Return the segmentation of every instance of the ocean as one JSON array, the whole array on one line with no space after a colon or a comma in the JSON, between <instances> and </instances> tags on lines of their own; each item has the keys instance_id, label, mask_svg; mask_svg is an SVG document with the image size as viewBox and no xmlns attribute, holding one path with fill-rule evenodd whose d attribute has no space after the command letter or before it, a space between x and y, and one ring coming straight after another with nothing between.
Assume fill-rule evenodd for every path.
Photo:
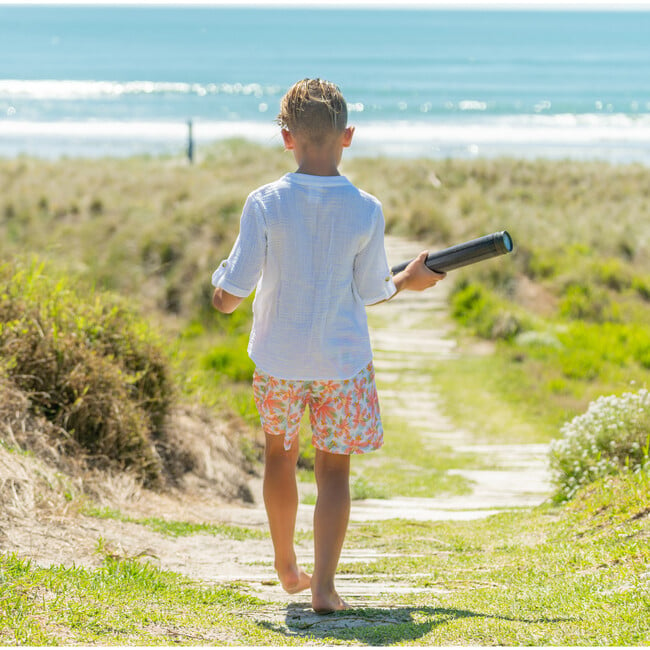
<instances>
[{"instance_id":1,"label":"ocean","mask_svg":"<svg viewBox=\"0 0 650 650\"><path fill-rule=\"evenodd\" d=\"M445 157L487 157L500 156L590 159L650 164L650 11L317 9L91 6L9 6L0 6L0 157L26 154L44 157L180 153L185 149L190 119L197 152L218 138L241 137L267 144L281 144L275 119L282 94L293 82L306 76L334 80L345 94L356 133L350 154Z\"/></svg>"}]
</instances>

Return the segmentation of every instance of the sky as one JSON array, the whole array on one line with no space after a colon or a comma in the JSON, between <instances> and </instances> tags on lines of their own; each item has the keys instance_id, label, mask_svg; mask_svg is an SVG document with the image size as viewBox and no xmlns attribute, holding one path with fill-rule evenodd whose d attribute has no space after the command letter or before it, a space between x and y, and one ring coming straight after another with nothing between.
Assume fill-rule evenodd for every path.
<instances>
[{"instance_id":1,"label":"sky","mask_svg":"<svg viewBox=\"0 0 650 650\"><path fill-rule=\"evenodd\" d=\"M637 9L650 10L650 0L622 0L618 2L610 0L400 0L312 0L308 8L327 6L340 7L357 7L378 8L385 7L408 8L461 8L500 9L504 8L517 9L573 9L632 10ZM91 5L188 6L258 6L305 7L305 0L188 0L184 2L176 0L23 0L0 0L0 5L18 4L23 5Z\"/></svg>"}]
</instances>

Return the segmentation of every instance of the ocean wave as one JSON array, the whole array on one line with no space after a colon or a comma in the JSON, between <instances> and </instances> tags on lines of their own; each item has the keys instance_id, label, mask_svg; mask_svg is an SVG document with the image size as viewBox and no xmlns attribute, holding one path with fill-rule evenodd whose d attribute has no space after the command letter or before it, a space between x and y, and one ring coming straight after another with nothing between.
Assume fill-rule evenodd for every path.
<instances>
[{"instance_id":1,"label":"ocean wave","mask_svg":"<svg viewBox=\"0 0 650 650\"><path fill-rule=\"evenodd\" d=\"M620 162L636 161L650 164L650 115L517 115L494 117L477 116L469 120L385 121L357 121L353 146L346 155L370 155L454 157L496 156L598 159ZM54 157L65 155L129 155L136 152L182 151L188 136L187 122L181 121L21 121L14 119L0 119L0 155L14 155L24 153ZM214 141L237 137L267 145L283 146L277 126L271 121L212 121L194 120L193 137L197 146L204 146Z\"/></svg>"},{"instance_id":2,"label":"ocean wave","mask_svg":"<svg viewBox=\"0 0 650 650\"><path fill-rule=\"evenodd\" d=\"M0 120L0 136L4 138L14 138L39 136L62 139L69 138L77 139L108 140L118 139L151 141L155 140L166 141L181 140L188 135L187 123L179 121L106 121L99 120L85 121L52 121L46 122L7 120ZM213 140L231 137L247 137L255 141L274 139L279 143L281 139L276 127L272 123L256 122L198 122L193 124L193 134L195 138L203 140Z\"/></svg>"},{"instance_id":3,"label":"ocean wave","mask_svg":"<svg viewBox=\"0 0 650 650\"><path fill-rule=\"evenodd\" d=\"M505 140L514 142L539 141L554 137L565 141L582 142L598 140L632 140L645 143L650 142L650 114L635 116L623 114L602 115L586 114L563 114L559 115L521 115L501 116L472 121L468 120L372 121L356 122L357 136L377 140L386 139L479 141ZM25 134L35 135L102 136L111 137L120 135L142 137L174 137L187 131L186 121L119 121L115 120L59 121L27 121L0 118L0 134L7 136ZM195 120L194 131L204 137L222 137L231 132L238 136L248 134L266 137L276 132L277 128L271 120L249 121L213 121Z\"/></svg>"},{"instance_id":4,"label":"ocean wave","mask_svg":"<svg viewBox=\"0 0 650 650\"><path fill-rule=\"evenodd\" d=\"M426 140L435 142L482 143L542 144L550 142L572 143L576 145L603 142L632 142L640 146L650 146L650 114L639 115L615 114L559 114L555 115L520 115L496 116L472 120L400 121L370 122L362 126L360 133L372 140L398 140L411 141Z\"/></svg>"},{"instance_id":5,"label":"ocean wave","mask_svg":"<svg viewBox=\"0 0 650 650\"><path fill-rule=\"evenodd\" d=\"M614 114L576 114L481 116L473 119L464 117L435 119L372 121L355 115L357 132L365 132L372 138L395 138L420 139L424 138L470 140L515 139L541 139L554 134L564 139L580 141L587 139L626 139L630 138L646 140L650 137L650 114L633 115L618 113ZM111 135L118 133L163 135L183 131L186 127L186 121L130 120L66 120L30 121L17 119L11 114L4 120L0 114L0 132L6 135L24 133L56 133L74 135L106 134ZM271 120L233 120L223 121L195 120L195 129L207 136L218 136L227 131L233 131L239 135L249 131L267 134L278 130Z\"/></svg>"},{"instance_id":6,"label":"ocean wave","mask_svg":"<svg viewBox=\"0 0 650 650\"><path fill-rule=\"evenodd\" d=\"M279 100L286 88L273 84L230 82L211 83L139 80L132 81L86 80L0 79L0 113L18 101L39 103L44 101L84 103L118 100L122 98L135 102L141 99L166 97L186 99L188 103L205 98L222 98L223 106L228 107L228 99L264 98L265 102L253 102L248 108L252 112ZM468 97L455 100L423 101L421 97L415 99L411 88L396 88L388 96L376 97L372 91L364 101L349 101L348 106L350 114L367 116L368 119L376 119L380 114L397 117L442 116L460 114L495 116L529 115L550 116L558 122L573 114L556 110L550 100L530 100L515 98L499 101ZM631 100L619 103L617 107L599 100L590 102L582 100L572 107L564 107L564 111L574 109L578 114L587 115L587 111L593 111L592 118L609 119L614 115L642 116L650 112L650 101Z\"/></svg>"},{"instance_id":7,"label":"ocean wave","mask_svg":"<svg viewBox=\"0 0 650 650\"><path fill-rule=\"evenodd\" d=\"M60 99L89 99L107 97L118 97L128 95L167 95L171 94L204 96L213 95L238 95L259 97L276 95L282 91L281 87L254 83L192 83L178 82L130 81L126 82L93 80L32 80L0 79L0 98Z\"/></svg>"}]
</instances>

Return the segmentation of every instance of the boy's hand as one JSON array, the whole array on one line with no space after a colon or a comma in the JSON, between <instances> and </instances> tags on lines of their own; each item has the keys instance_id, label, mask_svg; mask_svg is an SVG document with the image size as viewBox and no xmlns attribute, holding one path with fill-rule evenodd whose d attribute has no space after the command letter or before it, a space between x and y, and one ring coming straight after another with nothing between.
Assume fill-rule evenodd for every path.
<instances>
[{"instance_id":1,"label":"boy's hand","mask_svg":"<svg viewBox=\"0 0 650 650\"><path fill-rule=\"evenodd\" d=\"M239 306L243 299L227 292L220 288L216 288L213 295L212 303L214 308L223 313L230 314Z\"/></svg>"},{"instance_id":2,"label":"boy's hand","mask_svg":"<svg viewBox=\"0 0 650 650\"><path fill-rule=\"evenodd\" d=\"M394 278L394 282L398 292L404 289L419 291L424 290L433 286L446 277L446 273L438 273L428 268L425 263L429 251L423 251L413 260L408 265L404 270L396 274Z\"/></svg>"}]
</instances>

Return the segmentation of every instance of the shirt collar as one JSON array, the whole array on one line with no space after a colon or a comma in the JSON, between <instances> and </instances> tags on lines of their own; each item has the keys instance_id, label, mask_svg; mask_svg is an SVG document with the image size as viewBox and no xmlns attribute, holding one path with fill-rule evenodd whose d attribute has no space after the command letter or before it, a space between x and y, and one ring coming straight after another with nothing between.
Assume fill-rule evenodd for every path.
<instances>
[{"instance_id":1,"label":"shirt collar","mask_svg":"<svg viewBox=\"0 0 650 650\"><path fill-rule=\"evenodd\" d=\"M350 181L346 177L341 175L337 176L320 176L305 174L294 172L286 173L284 177L290 182L305 185L321 187L334 187L338 186L349 185Z\"/></svg>"}]
</instances>

